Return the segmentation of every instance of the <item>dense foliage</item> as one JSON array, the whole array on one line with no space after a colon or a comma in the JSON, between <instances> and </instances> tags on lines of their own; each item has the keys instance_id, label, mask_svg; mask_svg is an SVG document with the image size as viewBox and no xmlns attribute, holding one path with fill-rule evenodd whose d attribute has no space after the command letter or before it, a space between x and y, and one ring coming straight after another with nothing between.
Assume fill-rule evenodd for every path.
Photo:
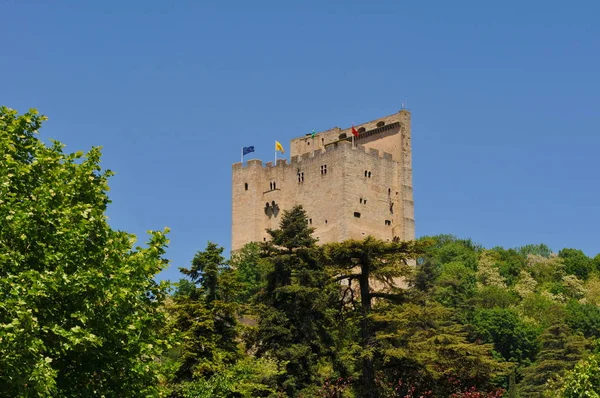
<instances>
[{"instance_id":1,"label":"dense foliage","mask_svg":"<svg viewBox=\"0 0 600 398\"><path fill-rule=\"evenodd\" d=\"M133 247L134 236L110 228L105 218L109 171L101 171L98 147L87 153L64 154L61 143L46 146L35 136L44 119L34 111L21 115L7 108L0 108L0 381L0 396L13 397L142 397L512 397L599 397L600 371L600 254L592 259L579 250L566 247L555 254L545 245L528 245L512 249L482 247L470 240L443 234L410 242L385 242L372 238L319 245L300 205L281 213L279 229L269 230L270 241L250 244L226 259L223 248L210 241L181 271L185 276L167 296L167 285L153 280L167 262L162 258L167 241L163 232L152 232L146 248Z\"/></svg>"},{"instance_id":2,"label":"dense foliage","mask_svg":"<svg viewBox=\"0 0 600 398\"><path fill-rule=\"evenodd\" d=\"M158 394L159 364L156 360L168 343L161 337L164 316L161 308L167 286L155 282L154 277L167 264L161 257L167 242L163 232L152 232L147 248L134 248L135 236L111 229L107 223L105 212L108 202L107 179L112 173L99 169L100 151L96 147L86 154L80 153L66 154L58 141L47 147L36 135L45 118L33 110L20 116L15 111L1 107L0 115L0 397L35 397L147 396Z\"/></svg>"}]
</instances>

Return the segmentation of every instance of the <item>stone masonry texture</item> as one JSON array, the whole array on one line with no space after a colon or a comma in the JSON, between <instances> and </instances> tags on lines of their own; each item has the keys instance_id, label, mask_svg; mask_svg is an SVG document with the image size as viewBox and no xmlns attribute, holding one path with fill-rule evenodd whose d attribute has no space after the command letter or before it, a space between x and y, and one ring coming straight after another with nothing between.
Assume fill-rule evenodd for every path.
<instances>
[{"instance_id":1,"label":"stone masonry texture","mask_svg":"<svg viewBox=\"0 0 600 398\"><path fill-rule=\"evenodd\" d=\"M276 164L269 162L265 165L258 159L247 160L246 165L235 163L232 167L232 251L240 250L246 243L264 241L270 238L265 229L278 229L282 213L297 204L303 205L319 243L337 242L352 238L361 239L369 235L385 241L390 241L397 237L401 240L413 240L415 236L414 205L413 197L410 111L402 110L395 114L354 126L360 134L352 143L352 126L344 129L336 128L293 139L290 144L291 162L279 158Z\"/></svg>"}]
</instances>

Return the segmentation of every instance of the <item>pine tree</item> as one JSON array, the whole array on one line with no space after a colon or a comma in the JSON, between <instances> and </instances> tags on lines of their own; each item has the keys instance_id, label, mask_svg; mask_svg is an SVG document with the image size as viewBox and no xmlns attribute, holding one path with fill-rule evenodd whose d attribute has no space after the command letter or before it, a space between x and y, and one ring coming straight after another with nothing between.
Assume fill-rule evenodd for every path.
<instances>
[{"instance_id":1,"label":"pine tree","mask_svg":"<svg viewBox=\"0 0 600 398\"><path fill-rule=\"evenodd\" d=\"M360 328L359 344L361 349L360 358L361 377L357 386L361 397L377 397L375 358L381 354L378 350L375 334L376 330L373 320L373 308L375 300L380 300L391 303L403 303L406 299L405 291L397 287L400 277L406 276L410 272L407 267L408 259L414 259L422 250L422 245L414 242L384 242L368 236L364 241L350 240L339 243L330 243L323 248L326 260L336 276L335 280L346 287L340 306L351 306L357 309L356 314Z\"/></svg>"},{"instance_id":2,"label":"pine tree","mask_svg":"<svg viewBox=\"0 0 600 398\"><path fill-rule=\"evenodd\" d=\"M209 242L206 249L197 253L193 259L191 268L180 268L181 272L190 278L189 282L180 283L180 288L174 298L174 327L183 333L183 340L176 377L176 382L189 381L203 377L208 377L222 370L224 366L234 363L241 355L237 340L238 336L236 314L237 304L234 303L231 271L222 255L224 249L213 243Z\"/></svg>"},{"instance_id":3,"label":"pine tree","mask_svg":"<svg viewBox=\"0 0 600 398\"><path fill-rule=\"evenodd\" d=\"M257 296L257 301L262 305L257 334L257 355L275 357L281 364L285 363L285 372L279 380L280 386L288 396L296 396L307 387L319 385L318 360L331 355L329 347L334 346L329 328L331 322L328 314L338 294L336 286L332 284L324 266L319 260L315 239L311 236L313 229L309 227L305 212L300 205L288 211L284 211L279 230L267 230L273 239L263 246L264 254L272 263L272 269L267 276L267 287Z\"/></svg>"},{"instance_id":4,"label":"pine tree","mask_svg":"<svg viewBox=\"0 0 600 398\"><path fill-rule=\"evenodd\" d=\"M561 321L555 323L546 329L540 336L540 350L535 364L525 369L523 379L519 386L519 391L522 396L533 397L542 397L547 381L561 377L568 370L572 369L579 360L587 354L588 341L582 335L574 335L566 324Z\"/></svg>"}]
</instances>

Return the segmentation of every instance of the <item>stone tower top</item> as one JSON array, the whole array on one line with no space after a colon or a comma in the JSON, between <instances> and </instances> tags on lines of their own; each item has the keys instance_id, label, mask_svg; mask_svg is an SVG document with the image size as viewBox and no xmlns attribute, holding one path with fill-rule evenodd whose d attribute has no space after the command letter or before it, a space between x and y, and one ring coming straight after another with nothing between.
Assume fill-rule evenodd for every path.
<instances>
[{"instance_id":1,"label":"stone tower top","mask_svg":"<svg viewBox=\"0 0 600 398\"><path fill-rule=\"evenodd\" d=\"M414 239L414 206L412 189L411 116L408 110L402 110L395 114L354 126L359 134L354 138L351 126L343 129L338 127L292 139L290 144L291 162L279 158L276 165L270 162L264 164L259 160L249 160L245 166L239 162L232 166L232 250L239 250L245 243L268 240L266 229L278 229L280 210L289 209L299 203L306 209L310 225L315 228L315 235L321 243L340 241L351 238L359 239L369 235L384 240L400 239L405 240Z\"/></svg>"}]
</instances>

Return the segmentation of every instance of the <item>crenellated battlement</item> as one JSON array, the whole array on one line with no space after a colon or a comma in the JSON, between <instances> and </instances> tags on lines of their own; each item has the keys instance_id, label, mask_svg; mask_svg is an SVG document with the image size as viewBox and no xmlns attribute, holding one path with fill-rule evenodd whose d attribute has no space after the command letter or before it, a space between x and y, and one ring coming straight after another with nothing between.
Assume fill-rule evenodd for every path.
<instances>
[{"instance_id":1,"label":"crenellated battlement","mask_svg":"<svg viewBox=\"0 0 600 398\"><path fill-rule=\"evenodd\" d=\"M350 238L360 239L369 235L385 240L414 238L414 208L412 184L412 166L410 113L405 109L395 114L354 126L358 136L352 135L352 126L344 129L338 127L292 139L290 143L290 159L277 159L276 163L253 159L232 165L232 249L237 250L250 241L261 241L270 238L265 229L277 229L280 219L274 208L285 210L301 203L307 212L309 223L315 230L315 235L322 243L339 241Z\"/></svg>"}]
</instances>

